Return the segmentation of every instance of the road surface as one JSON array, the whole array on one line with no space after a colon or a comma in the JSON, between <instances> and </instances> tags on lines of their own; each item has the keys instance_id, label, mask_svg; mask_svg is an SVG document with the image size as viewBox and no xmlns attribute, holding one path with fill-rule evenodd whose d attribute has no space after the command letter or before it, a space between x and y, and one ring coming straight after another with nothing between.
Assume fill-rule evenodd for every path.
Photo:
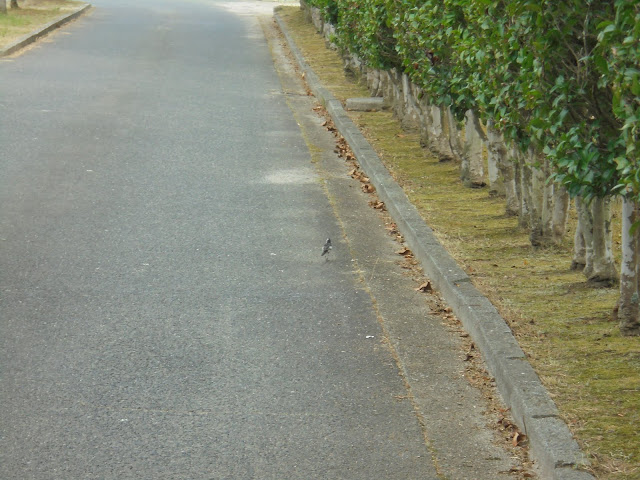
<instances>
[{"instance_id":1,"label":"road surface","mask_svg":"<svg viewBox=\"0 0 640 480\"><path fill-rule=\"evenodd\" d=\"M21 55L1 61L0 256L0 479L416 479L463 478L445 457L439 459L394 348L390 348L377 300L363 271L394 265L392 246L382 263L357 266L365 238L384 238L383 227L372 210L360 218L349 218L347 202L367 203L359 191L350 199L345 172L327 172L317 163L302 124L313 125L312 112L301 120L295 106L310 100L283 87L261 27L249 2L139 0L135 2L96 0L93 11ZM319 255L327 236L334 242L328 261ZM349 232L370 232L358 243ZM332 178L344 187L338 201ZM461 439L459 457L469 455Z\"/></svg>"}]
</instances>

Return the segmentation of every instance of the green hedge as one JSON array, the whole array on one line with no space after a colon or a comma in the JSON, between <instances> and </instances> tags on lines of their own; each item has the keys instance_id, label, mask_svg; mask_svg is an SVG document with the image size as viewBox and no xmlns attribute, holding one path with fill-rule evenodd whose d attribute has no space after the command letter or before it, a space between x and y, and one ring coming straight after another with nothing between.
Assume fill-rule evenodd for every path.
<instances>
[{"instance_id":1,"label":"green hedge","mask_svg":"<svg viewBox=\"0 0 640 480\"><path fill-rule=\"evenodd\" d=\"M327 19L336 25L338 46L359 56L373 68L397 68L405 72L429 97L432 103L448 105L460 120L468 108L476 110L485 121L491 118L506 136L524 150L532 145L554 164L556 179L565 184L571 193L587 197L621 193L640 199L640 167L638 163L638 136L640 120L640 6L636 0L569 0L562 2L542 0L308 0L310 4L321 9Z\"/></svg>"}]
</instances>

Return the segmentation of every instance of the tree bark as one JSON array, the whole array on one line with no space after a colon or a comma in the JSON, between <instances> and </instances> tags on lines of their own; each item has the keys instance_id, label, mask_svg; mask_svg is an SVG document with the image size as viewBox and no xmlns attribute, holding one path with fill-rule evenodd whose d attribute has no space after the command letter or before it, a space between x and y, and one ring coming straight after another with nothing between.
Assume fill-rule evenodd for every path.
<instances>
[{"instance_id":1,"label":"tree bark","mask_svg":"<svg viewBox=\"0 0 640 480\"><path fill-rule=\"evenodd\" d=\"M484 173L483 148L486 137L479 120L472 110L468 110L465 115L465 140L463 150L463 158L461 168L461 178L465 186L473 188L480 188L485 186Z\"/></svg>"},{"instance_id":2,"label":"tree bark","mask_svg":"<svg viewBox=\"0 0 640 480\"><path fill-rule=\"evenodd\" d=\"M535 247L539 246L543 246L547 243L545 240L545 230L549 229L545 227L545 210L546 196L546 177L544 169L535 165L535 155L531 151L529 154L532 164L530 167L531 172L530 199L531 197L530 210L530 239L531 245Z\"/></svg>"},{"instance_id":3,"label":"tree bark","mask_svg":"<svg viewBox=\"0 0 640 480\"><path fill-rule=\"evenodd\" d=\"M487 146L489 158L489 168L490 188L495 190L498 195L504 195L506 198L506 216L514 216L518 215L519 209L519 202L518 191L516 183L516 167L517 157L513 154L510 155L505 143L503 135L494 128L493 122L489 121L487 125ZM493 161L502 177L496 181L492 181L492 174L491 170Z\"/></svg>"},{"instance_id":4,"label":"tree bark","mask_svg":"<svg viewBox=\"0 0 640 480\"><path fill-rule=\"evenodd\" d=\"M592 253L593 255L592 270L587 277L589 282L600 285L611 286L618 282L619 278L613 257L612 248L611 207L611 197L606 197L602 198L594 198L591 202L590 209L592 213L593 224L592 225L592 240L593 244Z\"/></svg>"},{"instance_id":5,"label":"tree bark","mask_svg":"<svg viewBox=\"0 0 640 480\"><path fill-rule=\"evenodd\" d=\"M430 105L425 116L428 120L428 126L424 133L426 133L423 142L439 157L440 161L451 161L455 159L454 153L452 152L448 137L443 126L443 120L446 116L444 107Z\"/></svg>"},{"instance_id":6,"label":"tree bark","mask_svg":"<svg viewBox=\"0 0 640 480\"><path fill-rule=\"evenodd\" d=\"M624 197L622 209L622 256L620 280L620 295L617 307L617 317L621 333L630 336L640 336L639 299L639 260L638 249L640 245L640 228L633 229L633 225L640 220L640 205Z\"/></svg>"},{"instance_id":7,"label":"tree bark","mask_svg":"<svg viewBox=\"0 0 640 480\"><path fill-rule=\"evenodd\" d=\"M578 219L574 239L574 245L573 256L571 266L571 270L583 271L586 265L586 244L583 232L583 221L580 209L583 208L581 199L576 198L576 208L578 215Z\"/></svg>"},{"instance_id":8,"label":"tree bark","mask_svg":"<svg viewBox=\"0 0 640 480\"><path fill-rule=\"evenodd\" d=\"M593 220L591 208L581 197L576 197L576 203L579 219L579 226L582 238L582 244L584 247L584 255L582 264L584 265L582 269L583 274L588 278L590 277L593 271Z\"/></svg>"},{"instance_id":9,"label":"tree bark","mask_svg":"<svg viewBox=\"0 0 640 480\"><path fill-rule=\"evenodd\" d=\"M570 199L568 192L564 187L556 184L554 187L554 202L552 216L552 239L555 244L560 244L565 236L566 232L569 211Z\"/></svg>"},{"instance_id":10,"label":"tree bark","mask_svg":"<svg viewBox=\"0 0 640 480\"><path fill-rule=\"evenodd\" d=\"M463 146L461 141L460 134L454 115L451 111L450 106L443 109L444 116L446 120L446 125L448 130L447 135L449 143L450 148L454 156L454 159L458 161L462 161L463 157Z\"/></svg>"},{"instance_id":11,"label":"tree bark","mask_svg":"<svg viewBox=\"0 0 640 480\"><path fill-rule=\"evenodd\" d=\"M18 3L17 0L11 0L10 5L11 8L14 9L19 9Z\"/></svg>"},{"instance_id":12,"label":"tree bark","mask_svg":"<svg viewBox=\"0 0 640 480\"><path fill-rule=\"evenodd\" d=\"M5 14L7 13L6 0L0 0L0 14Z\"/></svg>"},{"instance_id":13,"label":"tree bark","mask_svg":"<svg viewBox=\"0 0 640 480\"><path fill-rule=\"evenodd\" d=\"M524 229L528 229L530 226L531 195L532 175L531 167L527 163L524 155L517 151L518 158L517 169L518 171L517 184L519 188L519 226Z\"/></svg>"},{"instance_id":14,"label":"tree bark","mask_svg":"<svg viewBox=\"0 0 640 480\"><path fill-rule=\"evenodd\" d=\"M506 196L505 178L501 171L501 164L506 161L507 152L503 137L496 129L492 120L488 120L487 125L486 144L487 144L489 191L489 196Z\"/></svg>"}]
</instances>

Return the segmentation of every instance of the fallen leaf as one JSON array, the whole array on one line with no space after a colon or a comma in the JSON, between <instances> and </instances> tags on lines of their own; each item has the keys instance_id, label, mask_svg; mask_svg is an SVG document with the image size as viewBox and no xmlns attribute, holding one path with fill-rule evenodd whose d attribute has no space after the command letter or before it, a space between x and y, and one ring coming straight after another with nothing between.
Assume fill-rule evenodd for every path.
<instances>
[{"instance_id":1,"label":"fallen leaf","mask_svg":"<svg viewBox=\"0 0 640 480\"><path fill-rule=\"evenodd\" d=\"M415 289L416 291L425 292L431 292L434 290L433 289L430 282L428 281L423 283L420 286Z\"/></svg>"},{"instance_id":2,"label":"fallen leaf","mask_svg":"<svg viewBox=\"0 0 640 480\"><path fill-rule=\"evenodd\" d=\"M403 247L402 249L396 252L398 254L406 257L411 256L412 256L412 254L411 250L406 247Z\"/></svg>"},{"instance_id":3,"label":"fallen leaf","mask_svg":"<svg viewBox=\"0 0 640 480\"><path fill-rule=\"evenodd\" d=\"M376 190L375 189L371 184L369 184L366 183L361 186L364 193L372 193Z\"/></svg>"},{"instance_id":4,"label":"fallen leaf","mask_svg":"<svg viewBox=\"0 0 640 480\"><path fill-rule=\"evenodd\" d=\"M513 446L516 447L526 439L526 435L516 431L513 436L512 441Z\"/></svg>"}]
</instances>

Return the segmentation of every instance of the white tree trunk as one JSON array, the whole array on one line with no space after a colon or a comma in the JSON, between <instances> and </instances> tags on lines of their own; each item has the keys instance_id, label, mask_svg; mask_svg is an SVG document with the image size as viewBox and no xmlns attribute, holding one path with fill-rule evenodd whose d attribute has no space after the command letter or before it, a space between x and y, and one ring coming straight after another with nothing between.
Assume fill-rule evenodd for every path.
<instances>
[{"instance_id":1,"label":"white tree trunk","mask_svg":"<svg viewBox=\"0 0 640 480\"><path fill-rule=\"evenodd\" d=\"M380 70L371 68L367 70L366 78L367 86L369 90L372 97L379 97L383 96L382 91L380 77Z\"/></svg>"},{"instance_id":2,"label":"white tree trunk","mask_svg":"<svg viewBox=\"0 0 640 480\"><path fill-rule=\"evenodd\" d=\"M501 171L501 164L506 161L507 152L503 137L496 129L492 120L488 120L487 125L487 146L488 160L487 164L488 168L489 190L489 194L493 196L506 196L505 178Z\"/></svg>"},{"instance_id":3,"label":"white tree trunk","mask_svg":"<svg viewBox=\"0 0 640 480\"><path fill-rule=\"evenodd\" d=\"M543 167L536 165L536 154L530 150L529 157L532 164L529 168L531 169L531 184L529 188L531 192L530 215L530 241L533 246L542 246L548 244L545 240L545 231L549 230L548 222L546 217L549 217L548 212L548 194L546 186L547 175Z\"/></svg>"},{"instance_id":4,"label":"white tree trunk","mask_svg":"<svg viewBox=\"0 0 640 480\"><path fill-rule=\"evenodd\" d=\"M561 243L566 230L569 200L568 194L564 188L550 180L551 172L551 167L547 159L542 159L537 153L530 149L524 171L523 182L530 182L530 184L523 184L521 188L524 193L523 205L527 204L529 213L530 239L532 246L547 246Z\"/></svg>"},{"instance_id":5,"label":"white tree trunk","mask_svg":"<svg viewBox=\"0 0 640 480\"><path fill-rule=\"evenodd\" d=\"M640 220L640 205L624 197L622 208L622 256L620 280L620 295L617 308L617 317L622 335L640 335L639 300L639 281L640 283L638 249L640 245L640 228L633 228L634 224Z\"/></svg>"},{"instance_id":6,"label":"white tree trunk","mask_svg":"<svg viewBox=\"0 0 640 480\"><path fill-rule=\"evenodd\" d=\"M611 197L594 198L591 203L590 208L593 220L592 229L593 255L592 270L587 277L589 282L598 284L609 285L615 284L619 279L612 253L611 205Z\"/></svg>"},{"instance_id":7,"label":"white tree trunk","mask_svg":"<svg viewBox=\"0 0 640 480\"><path fill-rule=\"evenodd\" d=\"M461 178L465 186L475 188L480 188L486 185L484 178L484 171L483 150L485 135L483 131L478 118L472 110L468 110L465 115L465 138L461 168Z\"/></svg>"},{"instance_id":8,"label":"white tree trunk","mask_svg":"<svg viewBox=\"0 0 640 480\"><path fill-rule=\"evenodd\" d=\"M463 158L463 145L460 136L460 132L454 117L449 106L443 109L443 113L446 121L447 131L447 135L451 151L454 155L454 159L461 162Z\"/></svg>"},{"instance_id":9,"label":"white tree trunk","mask_svg":"<svg viewBox=\"0 0 640 480\"><path fill-rule=\"evenodd\" d=\"M554 202L552 216L552 239L555 244L560 244L565 236L566 232L569 211L570 199L568 192L565 188L556 184L554 187Z\"/></svg>"},{"instance_id":10,"label":"white tree trunk","mask_svg":"<svg viewBox=\"0 0 640 480\"><path fill-rule=\"evenodd\" d=\"M576 197L576 208L578 215L578 219L574 239L574 245L573 256L571 266L571 270L583 271L586 266L586 244L583 232L583 221L580 209L583 208L581 200Z\"/></svg>"},{"instance_id":11,"label":"white tree trunk","mask_svg":"<svg viewBox=\"0 0 640 480\"><path fill-rule=\"evenodd\" d=\"M428 122L425 138L423 140L426 146L435 153L439 157L440 161L451 161L455 159L443 123L443 118L446 118L445 107L430 105L425 116Z\"/></svg>"},{"instance_id":12,"label":"white tree trunk","mask_svg":"<svg viewBox=\"0 0 640 480\"><path fill-rule=\"evenodd\" d=\"M505 187L506 203L505 216L514 216L518 215L520 201L516 181L516 166L513 161L505 157L503 162L499 164Z\"/></svg>"},{"instance_id":13,"label":"white tree trunk","mask_svg":"<svg viewBox=\"0 0 640 480\"><path fill-rule=\"evenodd\" d=\"M532 182L532 172L531 167L527 164L524 155L517 151L518 159L517 167L518 173L517 183L519 192L519 226L524 229L528 229L530 225L532 194L531 190Z\"/></svg>"},{"instance_id":14,"label":"white tree trunk","mask_svg":"<svg viewBox=\"0 0 640 480\"><path fill-rule=\"evenodd\" d=\"M580 231L582 236L582 242L584 246L584 259L582 273L588 278L590 277L593 271L593 219L590 205L586 204L581 197L576 197L576 205L579 218Z\"/></svg>"}]
</instances>

